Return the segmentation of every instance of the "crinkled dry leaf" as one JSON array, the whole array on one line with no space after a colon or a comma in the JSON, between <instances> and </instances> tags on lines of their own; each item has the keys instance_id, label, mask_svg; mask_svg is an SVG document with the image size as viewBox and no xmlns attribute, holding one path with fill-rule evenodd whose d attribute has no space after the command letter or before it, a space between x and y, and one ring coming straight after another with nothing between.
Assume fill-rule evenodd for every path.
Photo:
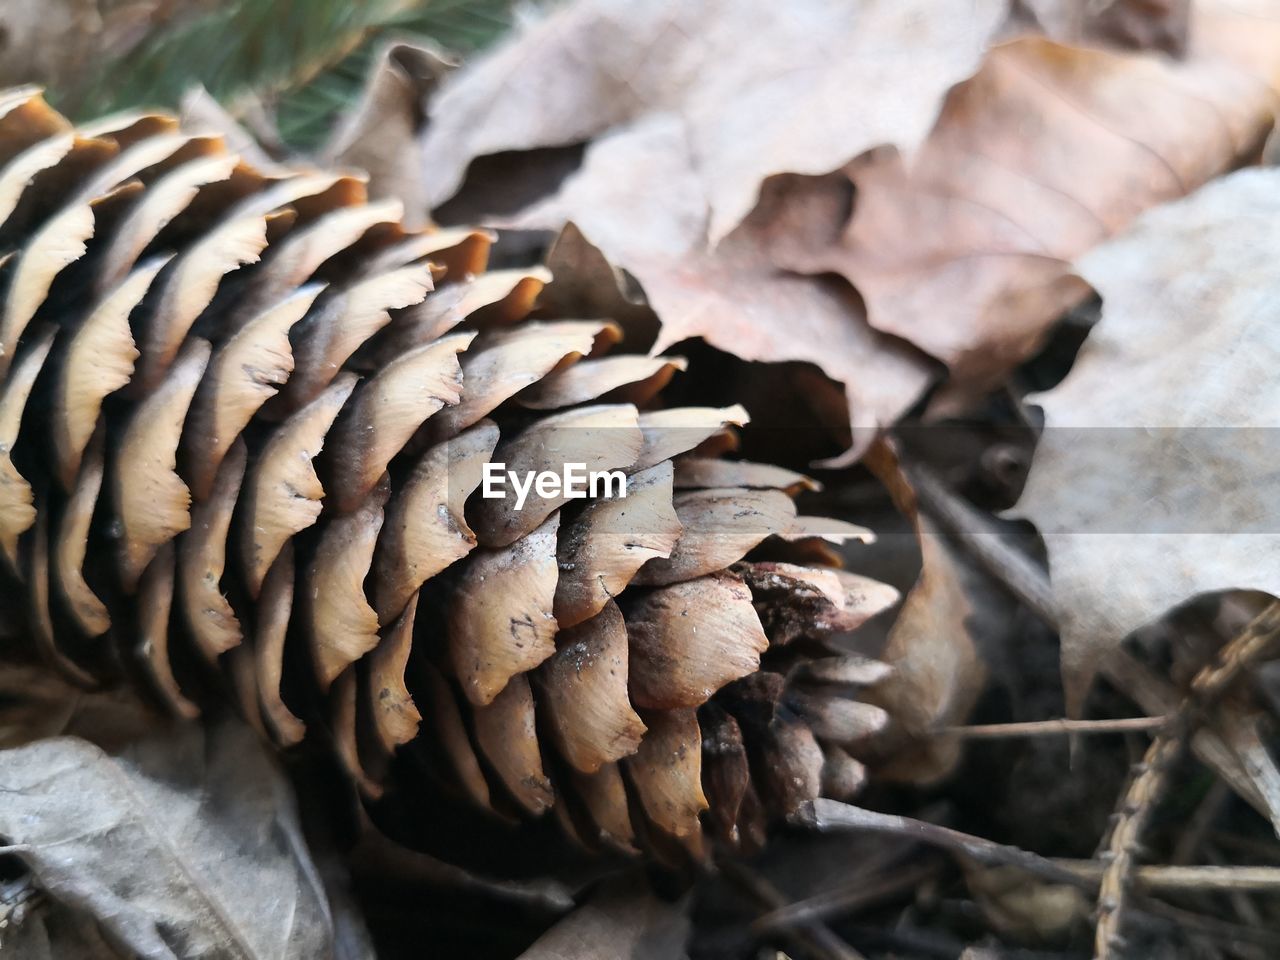
<instances>
[{"instance_id":1,"label":"crinkled dry leaf","mask_svg":"<svg viewBox=\"0 0 1280 960\"><path fill-rule=\"evenodd\" d=\"M320 155L326 165L360 168L368 173L370 198L394 197L405 203L404 225L412 230L428 223L427 182L424 178L418 137L423 121L423 105L453 65L433 49L396 42L377 55L359 105L349 115Z\"/></svg>"},{"instance_id":2,"label":"crinkled dry leaf","mask_svg":"<svg viewBox=\"0 0 1280 960\"><path fill-rule=\"evenodd\" d=\"M198 0L133 0L129 2L101 2L97 0L17 0L5 4L0 17L0 30L5 38L3 62L0 66L0 84L39 82L67 86L78 83L84 74L86 62L124 56L151 30L197 5Z\"/></svg>"},{"instance_id":3,"label":"crinkled dry leaf","mask_svg":"<svg viewBox=\"0 0 1280 960\"><path fill-rule=\"evenodd\" d=\"M424 148L433 207L455 193L474 158L499 152L570 144L608 137L627 169L648 160L648 128L672 126L678 148L670 157L682 166L698 197L697 245L718 242L735 228L755 204L763 180L776 173L826 173L873 146L892 143L910 152L923 140L947 88L971 73L1006 11L1001 0L901 0L897 3L745 0L728 8L719 3L633 2L626 0L582 0L559 8L445 86L433 108ZM630 227L649 233L644 217Z\"/></svg>"},{"instance_id":4,"label":"crinkled dry leaf","mask_svg":"<svg viewBox=\"0 0 1280 960\"><path fill-rule=\"evenodd\" d=\"M1170 62L1150 57L1063 46L1041 38L1025 38L994 47L977 74L951 91L935 129L912 162L889 150L853 162L846 171L857 192L854 212L838 244L820 236L809 251L791 233L782 236L774 257L781 266L806 272L834 271L848 278L866 300L867 319L874 328L903 338L950 366L953 387L966 393L988 388L1038 348L1061 312L1088 295L1088 287L1072 274L1070 261L1125 227L1142 210L1180 196L1256 154L1272 125L1277 99L1265 85L1233 66L1216 62ZM826 203L837 205L848 202L829 190Z\"/></svg>"},{"instance_id":5,"label":"crinkled dry leaf","mask_svg":"<svg viewBox=\"0 0 1280 960\"><path fill-rule=\"evenodd\" d=\"M1035 27L1057 40L1075 44L1094 43L1131 49L1156 49L1180 55L1186 46L1192 0L1106 0L1100 3L1083 3L1078 0L1014 0L1012 7L1014 24Z\"/></svg>"},{"instance_id":6,"label":"crinkled dry leaf","mask_svg":"<svg viewBox=\"0 0 1280 960\"><path fill-rule=\"evenodd\" d=\"M867 464L887 487L898 509L912 521L923 556L920 576L906 598L879 657L893 669L865 698L884 707L905 739L900 749L892 749L877 773L887 778L921 782L933 781L951 771L960 756L956 740L932 735L938 727L963 722L984 688L987 672L966 622L972 610L953 557L938 531L918 509L914 492L891 447L882 440L868 455Z\"/></svg>"},{"instance_id":7,"label":"crinkled dry leaf","mask_svg":"<svg viewBox=\"0 0 1280 960\"><path fill-rule=\"evenodd\" d=\"M0 949L24 960L129 960L103 938L102 929L92 919L60 902L35 899L23 904L0 925Z\"/></svg>"},{"instance_id":8,"label":"crinkled dry leaf","mask_svg":"<svg viewBox=\"0 0 1280 960\"><path fill-rule=\"evenodd\" d=\"M191 724L134 742L114 757L85 740L69 737L38 741L28 746L0 752L0 779L6 800L0 807L0 833L32 872L38 884L53 897L93 916L111 943L147 960L182 958L225 960L312 958L332 955L334 923L322 884L305 846L288 786L250 729L226 722L209 730Z\"/></svg>"},{"instance_id":9,"label":"crinkled dry leaf","mask_svg":"<svg viewBox=\"0 0 1280 960\"><path fill-rule=\"evenodd\" d=\"M808 361L845 386L856 454L862 451L880 426L893 422L921 396L933 376L933 364L909 345L871 329L857 293L839 278L803 276L780 269L769 259L778 235L789 236L798 228L790 190L799 178L777 177L768 182L760 205L710 253L702 248L705 205L696 174L684 166L685 136L677 120L657 116L632 129L626 141L613 137L600 140L588 150L582 169L565 182L558 194L520 214L512 226L556 229L571 219L606 256L635 275L662 324L653 353L694 336L745 360Z\"/></svg>"},{"instance_id":10,"label":"crinkled dry leaf","mask_svg":"<svg viewBox=\"0 0 1280 960\"><path fill-rule=\"evenodd\" d=\"M1134 629L1203 592L1250 588L1280 594L1280 535L1276 529L1275 428L1280 425L1280 382L1274 374L1280 355L1280 329L1271 319L1272 306L1280 295L1280 237L1274 227L1280 211L1280 170L1253 170L1223 178L1184 200L1147 213L1123 236L1098 248L1077 264L1078 271L1103 297L1103 314L1063 384L1031 399L1045 409L1046 426L1017 512L1035 521L1045 539L1061 622L1063 669L1070 710L1077 712L1100 660Z\"/></svg>"}]
</instances>

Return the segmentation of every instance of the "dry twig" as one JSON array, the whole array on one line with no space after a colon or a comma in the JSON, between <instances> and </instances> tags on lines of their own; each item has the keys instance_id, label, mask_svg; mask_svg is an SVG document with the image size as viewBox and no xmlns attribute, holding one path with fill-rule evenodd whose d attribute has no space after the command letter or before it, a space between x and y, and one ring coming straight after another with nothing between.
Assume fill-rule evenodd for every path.
<instances>
[{"instance_id":1,"label":"dry twig","mask_svg":"<svg viewBox=\"0 0 1280 960\"><path fill-rule=\"evenodd\" d=\"M1170 771L1181 754L1183 745L1215 701L1224 694L1246 669L1270 649L1280 634L1280 601L1273 601L1221 650L1217 659L1200 670L1191 682L1190 693L1166 727L1154 739L1119 805L1116 824L1104 855L1107 865L1101 879L1098 902L1098 920L1095 935L1095 957L1099 960L1108 960L1114 948L1124 943L1121 934L1126 894L1136 857L1141 851L1141 838L1165 786Z\"/></svg>"},{"instance_id":2,"label":"dry twig","mask_svg":"<svg viewBox=\"0 0 1280 960\"><path fill-rule=\"evenodd\" d=\"M1168 717L1137 717L1099 720L1052 719L1048 720L948 727L935 732L939 735L957 736L968 739L990 739L1071 734L1091 734L1141 732L1158 729L1167 723Z\"/></svg>"}]
</instances>

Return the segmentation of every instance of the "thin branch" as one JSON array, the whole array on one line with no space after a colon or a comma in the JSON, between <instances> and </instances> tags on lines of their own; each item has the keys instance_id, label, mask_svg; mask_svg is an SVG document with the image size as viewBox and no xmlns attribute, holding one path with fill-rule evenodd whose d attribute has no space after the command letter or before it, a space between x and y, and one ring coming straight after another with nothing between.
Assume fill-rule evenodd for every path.
<instances>
[{"instance_id":1,"label":"thin branch","mask_svg":"<svg viewBox=\"0 0 1280 960\"><path fill-rule=\"evenodd\" d=\"M1280 867L1230 867L1202 865L1183 866L1146 865L1137 867L1133 874L1135 884L1149 891L1253 890L1280 891ZM1108 864L1098 860L1075 860L1055 858L1053 862L1082 877L1099 882Z\"/></svg>"},{"instance_id":2,"label":"thin branch","mask_svg":"<svg viewBox=\"0 0 1280 960\"><path fill-rule=\"evenodd\" d=\"M846 915L890 900L937 875L939 863L935 862L886 873L862 875L854 882L824 891L810 898L781 906L757 918L751 925L753 930L761 933L778 930L816 920L824 920L835 915Z\"/></svg>"},{"instance_id":3,"label":"thin branch","mask_svg":"<svg viewBox=\"0 0 1280 960\"><path fill-rule=\"evenodd\" d=\"M1053 719L1037 721L947 727L935 731L936 735L947 735L970 739L988 739L1073 734L1094 734L1140 732L1155 730L1164 726L1169 721L1166 716L1096 720Z\"/></svg>"},{"instance_id":4,"label":"thin branch","mask_svg":"<svg viewBox=\"0 0 1280 960\"><path fill-rule=\"evenodd\" d=\"M962 854L976 862L988 865L1014 866L1052 882L1091 890L1093 885L1087 880L1044 857L1015 847L1001 844L935 824L903 816L880 813L837 801L821 798L801 805L792 821L820 832L849 829L863 830L911 839Z\"/></svg>"},{"instance_id":5,"label":"thin branch","mask_svg":"<svg viewBox=\"0 0 1280 960\"><path fill-rule=\"evenodd\" d=\"M786 936L802 948L823 960L865 960L867 959L836 934L819 919L810 918L801 920L789 928L779 929L778 933ZM772 912L789 905L783 894L766 879L743 864L733 861L725 861L720 865L725 875L761 905Z\"/></svg>"}]
</instances>

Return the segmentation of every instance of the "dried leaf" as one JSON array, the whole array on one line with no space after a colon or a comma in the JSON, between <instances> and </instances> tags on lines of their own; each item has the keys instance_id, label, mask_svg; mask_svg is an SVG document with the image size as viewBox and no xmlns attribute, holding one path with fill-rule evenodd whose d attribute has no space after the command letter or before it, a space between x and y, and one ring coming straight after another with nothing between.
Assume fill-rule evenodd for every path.
<instances>
[{"instance_id":1,"label":"dried leaf","mask_svg":"<svg viewBox=\"0 0 1280 960\"><path fill-rule=\"evenodd\" d=\"M640 883L633 879L622 878L608 882L593 898L551 929L520 956L519 960L665 960L682 955L691 923L682 904L671 904L659 900Z\"/></svg>"},{"instance_id":2,"label":"dried leaf","mask_svg":"<svg viewBox=\"0 0 1280 960\"><path fill-rule=\"evenodd\" d=\"M324 164L359 168L368 173L370 198L393 197L405 202L405 226L413 230L428 223L427 185L424 180L418 135L422 124L424 103L454 64L435 50L405 43L393 44L376 57L361 100L321 153Z\"/></svg>"},{"instance_id":3,"label":"dried leaf","mask_svg":"<svg viewBox=\"0 0 1280 960\"><path fill-rule=\"evenodd\" d=\"M1234 173L1182 201L1146 214L1123 236L1095 250L1076 267L1103 298L1103 315L1062 385L1031 399L1045 410L1046 426L1017 512L1035 521L1045 539L1061 623L1063 669L1069 708L1076 713L1100 662L1129 632L1204 592L1250 588L1280 594L1280 537L1274 525L1276 441L1274 428L1280 425L1280 383L1273 374L1280 349L1280 332L1266 312L1280 293L1274 265L1280 251L1273 226L1280 209L1280 170Z\"/></svg>"},{"instance_id":4,"label":"dried leaf","mask_svg":"<svg viewBox=\"0 0 1280 960\"><path fill-rule=\"evenodd\" d=\"M1013 8L1016 17L1021 13L1028 26L1035 26L1056 40L1078 44L1091 42L1131 49L1157 49L1176 55L1185 52L1191 7L1193 0L1107 0L1101 3L1081 3L1076 0L1014 0Z\"/></svg>"},{"instance_id":5,"label":"dried leaf","mask_svg":"<svg viewBox=\"0 0 1280 960\"><path fill-rule=\"evenodd\" d=\"M48 894L94 917L111 942L146 960L282 958L331 956L334 924L322 884L306 849L287 785L249 729L227 723L207 731L192 724L135 742L114 756L84 740L70 737L46 740L0 753L0 778L6 800L0 808L0 831Z\"/></svg>"},{"instance_id":6,"label":"dried leaf","mask_svg":"<svg viewBox=\"0 0 1280 960\"><path fill-rule=\"evenodd\" d=\"M1277 100L1266 86L1227 63L1165 62L1152 58L1063 46L1041 38L1025 38L993 48L977 75L953 89L934 130L912 162L889 150L855 162L845 170L858 195L854 212L838 244L819 236L807 251L794 235L783 235L774 253L779 265L804 272L834 271L848 278L864 297L871 326L909 341L949 366L956 391L986 390L1039 347L1053 322L1089 290L1071 271L1070 261L1125 227L1142 210L1177 197L1255 155L1272 124ZM827 190L827 204L843 202Z\"/></svg>"},{"instance_id":7,"label":"dried leaf","mask_svg":"<svg viewBox=\"0 0 1280 960\"><path fill-rule=\"evenodd\" d=\"M877 751L888 750L888 762L876 770L879 776L916 782L933 781L949 772L959 759L959 746L954 740L932 734L937 727L963 722L982 691L987 672L965 622L972 610L953 555L927 517L919 514L914 492L891 447L882 441L869 455L867 463L887 487L898 509L911 520L920 544L922 560L921 574L905 600L879 658L894 668L865 698L884 707L895 722L897 732L907 740L896 750L887 738Z\"/></svg>"},{"instance_id":8,"label":"dried leaf","mask_svg":"<svg viewBox=\"0 0 1280 960\"><path fill-rule=\"evenodd\" d=\"M775 177L766 184L761 204L711 252L702 248L706 205L697 173L687 167L687 143L679 120L659 115L629 129L626 139L608 136L589 147L582 169L566 181L558 193L507 222L513 227L557 229L570 220L611 260L635 276L662 323L653 354L694 336L745 360L808 361L845 386L855 454L864 450L878 427L893 422L920 397L933 377L933 364L908 345L871 329L856 291L836 277L806 277L779 269L770 257L779 235L788 236L796 229L792 187L804 178Z\"/></svg>"},{"instance_id":9,"label":"dried leaf","mask_svg":"<svg viewBox=\"0 0 1280 960\"><path fill-rule=\"evenodd\" d=\"M672 126L680 149L671 155L684 165L698 197L698 241L714 244L730 233L754 206L763 180L776 173L824 174L871 147L893 143L911 152L925 136L947 88L973 71L987 41L1004 17L1005 4L996 0L913 0L891 4L863 2L833 6L820 0L780 4L759 0L727 6L717 3L628 3L624 0L580 0L555 11L444 87L434 107L424 146L433 206L455 193L471 161L482 155L609 138L626 169L649 155L645 129ZM854 90L861 108L852 114L844 108ZM644 219L630 225L651 233Z\"/></svg>"}]
</instances>

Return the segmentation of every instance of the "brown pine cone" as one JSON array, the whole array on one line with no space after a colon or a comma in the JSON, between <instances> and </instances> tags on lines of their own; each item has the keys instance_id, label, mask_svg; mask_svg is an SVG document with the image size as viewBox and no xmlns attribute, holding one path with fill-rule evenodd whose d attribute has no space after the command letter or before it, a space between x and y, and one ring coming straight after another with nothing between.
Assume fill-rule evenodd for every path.
<instances>
[{"instance_id":1,"label":"brown pine cone","mask_svg":"<svg viewBox=\"0 0 1280 960\"><path fill-rule=\"evenodd\" d=\"M5 291L0 330L0 548L34 648L80 684L138 682L183 717L211 697L230 695L248 719L283 746L323 731L368 798L395 785L393 758L411 742L439 784L504 817L556 814L585 846L703 853L705 826L720 843L759 843L766 821L821 793L842 797L856 788L863 770L844 748L882 726L884 713L855 699L858 688L883 676L883 665L833 653L823 642L893 603L893 589L840 571L826 540L866 535L851 525L797 516L792 497L811 482L780 468L717 459L746 415L741 409L661 408L657 396L683 359L608 352L623 332L610 320L527 319L548 276L544 270L484 272L490 236L478 230L404 230L395 202L369 203L361 178L317 171L258 172L229 152L220 137L183 134L169 116L120 117L75 131L30 89L0 95L0 233ZM535 488L523 503L479 495L486 463L499 461L518 474L573 464L627 475L627 496L578 500Z\"/></svg>"}]
</instances>

